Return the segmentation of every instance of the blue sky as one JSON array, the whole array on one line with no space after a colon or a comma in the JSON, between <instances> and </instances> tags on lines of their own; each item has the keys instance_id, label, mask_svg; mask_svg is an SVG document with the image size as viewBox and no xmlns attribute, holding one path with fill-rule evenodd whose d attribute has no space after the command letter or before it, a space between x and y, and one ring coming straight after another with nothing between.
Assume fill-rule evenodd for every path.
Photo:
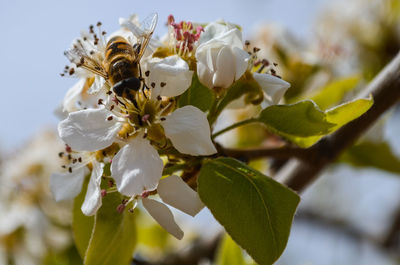
<instances>
[{"instance_id":1,"label":"blue sky","mask_svg":"<svg viewBox=\"0 0 400 265\"><path fill-rule=\"evenodd\" d=\"M311 24L317 12L328 0L301 0L297 1L281 0L214 1L208 0L196 1L130 1L126 0L110 1L80 1L76 0L62 1L43 0L33 1L26 1L17 0L3 2L0 11L0 31L2 35L0 45L0 54L1 92L3 100L0 131L0 149L12 150L15 146L20 146L32 135L45 126L56 126L57 120L53 113L54 108L59 104L68 88L74 83L76 79L62 78L59 75L67 61L62 52L68 48L72 40L79 35L80 30L100 20L103 24L106 31L111 32L118 28L118 17L126 17L133 13L137 13L140 17L144 17L153 12L157 12L159 16L159 23L155 34L161 36L165 31L164 22L169 14L173 13L178 21L182 19L203 22L212 21L220 18L242 25L245 35L250 33L259 22L272 22L286 26L299 36L306 36L311 34Z\"/></svg>"}]
</instances>

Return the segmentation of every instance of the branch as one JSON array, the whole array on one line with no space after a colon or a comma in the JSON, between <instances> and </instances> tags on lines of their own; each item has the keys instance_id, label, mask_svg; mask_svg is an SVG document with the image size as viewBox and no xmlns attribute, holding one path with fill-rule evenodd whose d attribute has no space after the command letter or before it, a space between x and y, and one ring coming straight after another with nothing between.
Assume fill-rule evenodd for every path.
<instances>
[{"instance_id":1,"label":"branch","mask_svg":"<svg viewBox=\"0 0 400 265\"><path fill-rule=\"evenodd\" d=\"M385 112L400 100L400 52L378 75L366 88L360 96L365 98L368 94L372 94L374 99L374 104L367 112L357 119L347 124L332 134L321 139L320 141L310 148L309 157L306 161L301 161L292 160L280 170L276 176L277 180L295 190L300 192L311 183L324 168L335 160L346 148L350 146Z\"/></svg>"}]
</instances>

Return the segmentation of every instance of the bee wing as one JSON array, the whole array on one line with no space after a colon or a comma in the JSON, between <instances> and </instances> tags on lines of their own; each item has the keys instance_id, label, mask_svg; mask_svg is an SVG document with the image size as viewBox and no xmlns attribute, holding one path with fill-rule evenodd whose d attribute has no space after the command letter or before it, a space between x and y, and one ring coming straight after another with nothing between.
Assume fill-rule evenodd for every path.
<instances>
[{"instance_id":1,"label":"bee wing","mask_svg":"<svg viewBox=\"0 0 400 265\"><path fill-rule=\"evenodd\" d=\"M158 17L157 13L152 13L139 23L139 25L135 23L128 19L120 19L120 22L121 26L128 28L135 36L138 40L138 44L137 42L139 48L137 56L135 59L138 62L141 58L150 42L152 35L157 24L158 18Z\"/></svg>"},{"instance_id":2,"label":"bee wing","mask_svg":"<svg viewBox=\"0 0 400 265\"><path fill-rule=\"evenodd\" d=\"M98 63L95 59L94 60L90 54L88 54L85 48L81 43L82 42L79 42L72 47L74 48L69 49L64 52L64 54L70 61L72 63L76 64L77 67L81 67L93 73L103 77L103 78L107 79L107 73L100 63Z\"/></svg>"}]
</instances>

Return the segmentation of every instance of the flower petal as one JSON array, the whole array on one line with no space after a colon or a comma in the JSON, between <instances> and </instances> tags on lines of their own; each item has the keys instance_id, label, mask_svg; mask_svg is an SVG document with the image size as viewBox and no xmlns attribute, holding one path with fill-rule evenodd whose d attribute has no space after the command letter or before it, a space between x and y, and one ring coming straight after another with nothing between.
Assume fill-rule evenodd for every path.
<instances>
[{"instance_id":1,"label":"flower petal","mask_svg":"<svg viewBox=\"0 0 400 265\"><path fill-rule=\"evenodd\" d=\"M152 97L155 98L159 95L161 96L174 97L180 95L186 91L190 86L192 81L193 71L189 70L189 67L187 63L177 55L173 55L162 59L158 58L151 58L145 65L145 70L149 72L149 76L147 79L147 83L150 84L154 83L155 87L153 89L152 93ZM161 82L163 84L161 87Z\"/></svg>"},{"instance_id":2,"label":"flower petal","mask_svg":"<svg viewBox=\"0 0 400 265\"><path fill-rule=\"evenodd\" d=\"M144 207L149 213L165 230L178 239L182 239L184 234L183 232L176 223L174 219L174 217L170 209L162 203L151 199L145 198L143 198L142 201Z\"/></svg>"},{"instance_id":3,"label":"flower petal","mask_svg":"<svg viewBox=\"0 0 400 265\"><path fill-rule=\"evenodd\" d=\"M115 116L108 110L104 108L100 108L98 109L89 109L73 112L69 114L68 118L60 122L58 126L58 130L60 137L66 143L75 151L93 151L100 150L107 147L113 143L115 136L118 132L122 124L118 122L118 118ZM113 119L109 119L110 115Z\"/></svg>"},{"instance_id":4,"label":"flower petal","mask_svg":"<svg viewBox=\"0 0 400 265\"><path fill-rule=\"evenodd\" d=\"M86 215L90 216L94 215L101 206L102 204L101 190L100 186L101 182L101 178L103 174L104 164L102 163L94 162L92 163L93 167L92 171L88 185L87 190L84 201L81 207L82 212Z\"/></svg>"},{"instance_id":5,"label":"flower petal","mask_svg":"<svg viewBox=\"0 0 400 265\"><path fill-rule=\"evenodd\" d=\"M234 53L233 55L232 50L229 46L223 46L219 51L219 52L216 58L216 66L217 70L214 75L213 78L213 83L214 87L218 87L227 88L234 82L235 78L235 73L236 69Z\"/></svg>"},{"instance_id":6,"label":"flower petal","mask_svg":"<svg viewBox=\"0 0 400 265\"><path fill-rule=\"evenodd\" d=\"M165 131L165 135L169 138L176 149L183 154L196 155L210 155L216 153L217 151L211 140L210 134L210 127L205 113L193 106L189 105L176 110L168 116L161 123Z\"/></svg>"},{"instance_id":7,"label":"flower petal","mask_svg":"<svg viewBox=\"0 0 400 265\"><path fill-rule=\"evenodd\" d=\"M287 90L290 86L290 84L282 79L269 74L253 73L254 78L262 88L266 95L265 99L269 105L275 104L279 103L279 102Z\"/></svg>"},{"instance_id":8,"label":"flower petal","mask_svg":"<svg viewBox=\"0 0 400 265\"><path fill-rule=\"evenodd\" d=\"M157 186L158 182L162 175L163 163L159 156L157 151L152 147L147 139L143 139L140 134L128 144L121 149L113 159L111 166L111 172L113 177L116 181L118 191L127 196L139 195L146 190L154 190Z\"/></svg>"},{"instance_id":9,"label":"flower petal","mask_svg":"<svg viewBox=\"0 0 400 265\"><path fill-rule=\"evenodd\" d=\"M158 193L163 202L172 206L194 217L200 210L204 208L204 204L201 201L197 193L192 189L183 181L181 177L174 175L172 175L166 178L161 179L157 188Z\"/></svg>"},{"instance_id":10,"label":"flower petal","mask_svg":"<svg viewBox=\"0 0 400 265\"><path fill-rule=\"evenodd\" d=\"M87 170L86 167L83 167L72 171L72 173L55 173L51 175L50 180L50 188L53 195L56 201L60 201L65 200L72 199L78 195L81 191L84 178L85 174Z\"/></svg>"},{"instance_id":11,"label":"flower petal","mask_svg":"<svg viewBox=\"0 0 400 265\"><path fill-rule=\"evenodd\" d=\"M78 109L76 103L80 100L82 92L86 82L86 78L81 78L77 83L68 90L64 98L63 103L63 111L70 112L77 111Z\"/></svg>"},{"instance_id":12,"label":"flower petal","mask_svg":"<svg viewBox=\"0 0 400 265\"><path fill-rule=\"evenodd\" d=\"M250 57L250 55L245 51L241 48L233 47L235 48L232 48L233 53L236 60L235 64L236 68L235 76L235 80L237 80L244 74L248 67L248 61Z\"/></svg>"}]
</instances>

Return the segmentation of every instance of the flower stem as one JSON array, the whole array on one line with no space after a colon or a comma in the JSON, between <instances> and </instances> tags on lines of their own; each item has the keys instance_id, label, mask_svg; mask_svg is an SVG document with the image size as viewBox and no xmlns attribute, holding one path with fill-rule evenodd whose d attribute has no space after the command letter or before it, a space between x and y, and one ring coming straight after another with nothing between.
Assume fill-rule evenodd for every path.
<instances>
[{"instance_id":1,"label":"flower stem","mask_svg":"<svg viewBox=\"0 0 400 265\"><path fill-rule=\"evenodd\" d=\"M249 118L251 119L244 120L233 124L217 132L212 135L212 139L213 139L222 134L228 131L236 128L250 123L256 122L259 120L255 118Z\"/></svg>"}]
</instances>

